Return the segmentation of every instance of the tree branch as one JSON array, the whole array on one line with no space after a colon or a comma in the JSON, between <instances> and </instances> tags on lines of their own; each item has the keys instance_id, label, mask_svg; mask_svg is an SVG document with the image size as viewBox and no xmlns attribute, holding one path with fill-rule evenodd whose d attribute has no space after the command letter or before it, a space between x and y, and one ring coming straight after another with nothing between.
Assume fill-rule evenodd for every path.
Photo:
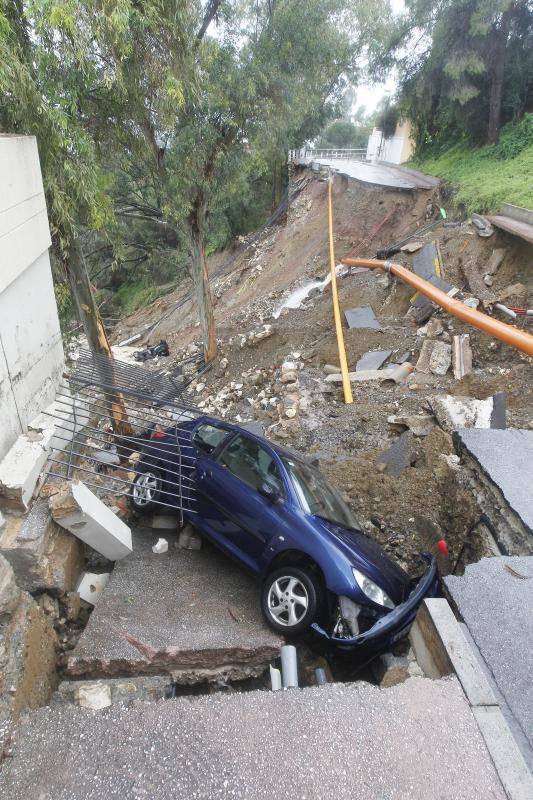
<instances>
[{"instance_id":1,"label":"tree branch","mask_svg":"<svg viewBox=\"0 0 533 800\"><path fill-rule=\"evenodd\" d=\"M196 35L196 39L201 42L211 22L215 17L222 2L222 0L209 0L208 4L206 8L200 29Z\"/></svg>"}]
</instances>

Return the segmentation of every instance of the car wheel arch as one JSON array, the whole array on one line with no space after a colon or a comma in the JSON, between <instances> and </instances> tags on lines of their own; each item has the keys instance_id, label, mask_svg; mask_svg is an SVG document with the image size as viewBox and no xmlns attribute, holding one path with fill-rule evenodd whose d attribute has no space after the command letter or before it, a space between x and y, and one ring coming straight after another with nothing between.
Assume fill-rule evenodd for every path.
<instances>
[{"instance_id":1,"label":"car wheel arch","mask_svg":"<svg viewBox=\"0 0 533 800\"><path fill-rule=\"evenodd\" d=\"M287 549L278 553L269 563L265 571L265 577L269 574L283 567L287 567L292 566L310 570L318 576L324 590L327 591L326 579L323 571L315 559L303 551L296 549Z\"/></svg>"}]
</instances>

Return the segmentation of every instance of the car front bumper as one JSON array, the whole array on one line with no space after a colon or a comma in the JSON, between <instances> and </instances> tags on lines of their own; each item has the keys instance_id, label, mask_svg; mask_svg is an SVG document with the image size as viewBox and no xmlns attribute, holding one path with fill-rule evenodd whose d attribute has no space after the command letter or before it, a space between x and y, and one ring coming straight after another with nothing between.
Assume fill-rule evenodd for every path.
<instances>
[{"instance_id":1,"label":"car front bumper","mask_svg":"<svg viewBox=\"0 0 533 800\"><path fill-rule=\"evenodd\" d=\"M355 637L343 638L331 636L315 622L312 626L314 633L326 640L339 651L353 652L355 650L377 650L392 644L404 635L414 620L419 606L425 597L433 597L438 594L440 586L435 556L425 553L421 553L421 558L428 564L428 568L411 592L407 599L388 613L379 618L371 628Z\"/></svg>"}]
</instances>

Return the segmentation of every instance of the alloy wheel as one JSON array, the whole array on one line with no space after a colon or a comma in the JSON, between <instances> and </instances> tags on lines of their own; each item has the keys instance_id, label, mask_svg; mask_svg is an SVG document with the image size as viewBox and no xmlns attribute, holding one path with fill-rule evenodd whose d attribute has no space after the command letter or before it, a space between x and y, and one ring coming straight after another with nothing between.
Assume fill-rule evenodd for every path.
<instances>
[{"instance_id":1,"label":"alloy wheel","mask_svg":"<svg viewBox=\"0 0 533 800\"><path fill-rule=\"evenodd\" d=\"M308 590L299 578L289 575L277 577L270 587L268 593L268 610L272 617L278 624L289 628L298 624L306 615L309 603Z\"/></svg>"},{"instance_id":2,"label":"alloy wheel","mask_svg":"<svg viewBox=\"0 0 533 800\"><path fill-rule=\"evenodd\" d=\"M139 476L133 488L133 499L136 506L143 507L153 501L157 494L159 487L159 477L153 473L148 471Z\"/></svg>"}]
</instances>

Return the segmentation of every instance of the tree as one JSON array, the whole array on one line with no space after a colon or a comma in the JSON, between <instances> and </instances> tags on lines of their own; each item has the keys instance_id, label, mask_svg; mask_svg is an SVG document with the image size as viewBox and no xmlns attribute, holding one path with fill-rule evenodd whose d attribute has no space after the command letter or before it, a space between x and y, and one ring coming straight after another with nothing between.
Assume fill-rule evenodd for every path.
<instances>
[{"instance_id":1,"label":"tree","mask_svg":"<svg viewBox=\"0 0 533 800\"><path fill-rule=\"evenodd\" d=\"M366 147L371 129L370 125L357 126L351 122L341 120L337 120L326 127L319 140L317 146L320 148L361 148Z\"/></svg>"},{"instance_id":2,"label":"tree","mask_svg":"<svg viewBox=\"0 0 533 800\"><path fill-rule=\"evenodd\" d=\"M533 42L533 3L529 0L449 0L436 4L428 0L416 0L407 4L407 12L398 18L386 44L375 58L375 64L386 70L395 64L401 74L400 109L416 123L418 146L467 135L474 141L497 142L502 123L522 114L530 107L533 88L531 49ZM504 102L505 97L512 98L512 103Z\"/></svg>"}]
</instances>

